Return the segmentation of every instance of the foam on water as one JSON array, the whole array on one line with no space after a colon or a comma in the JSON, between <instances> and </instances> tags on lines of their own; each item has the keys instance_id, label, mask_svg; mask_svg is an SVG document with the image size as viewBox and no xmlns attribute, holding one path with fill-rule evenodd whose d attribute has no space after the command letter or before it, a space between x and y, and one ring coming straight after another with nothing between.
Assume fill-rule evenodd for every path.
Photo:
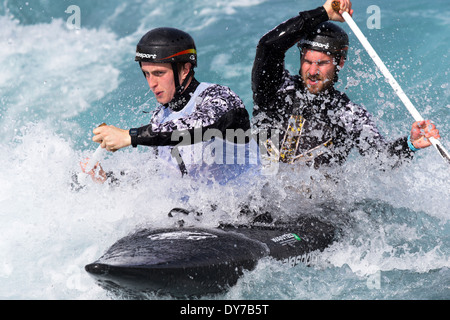
<instances>
[{"instance_id":1,"label":"foam on water","mask_svg":"<svg viewBox=\"0 0 450 320\"><path fill-rule=\"evenodd\" d=\"M227 293L217 298L231 299L449 299L450 290L448 286L450 244L449 205L450 194L448 166L432 148L419 152L411 164L392 170L381 171L369 160L354 154L344 166L331 173L339 179L325 178L322 173L303 167L281 168L278 175L259 177L249 174L227 186L207 185L174 175L145 148L131 149L107 155L101 165L122 179L118 186L93 184L88 178L84 189L73 188L73 175L80 172L79 161L92 155L96 147L90 140L92 127L104 120L119 126L132 127L146 123L148 115L154 104L133 58L134 45L142 34L162 21L195 34L199 51L198 79L228 85L240 95L251 112L250 74L257 40L270 28L300 11L316 7L315 1L305 1L292 11L292 1L227 1L215 2L196 0L188 5L179 1L141 1L97 3L81 2L83 22L81 30L69 30L65 24L67 1L54 6L45 1L22 5L23 9L4 1L0 17L0 62L3 68L0 78L0 260L0 297L7 299L111 299L84 271L84 265L94 261L115 241L142 226L168 226L174 223L166 214L174 207L190 207L206 213L191 223L214 227L220 221L246 222L238 212L242 204L275 212L275 218L288 218L299 213L320 215L341 227L340 240L323 252L309 268L303 265L290 267L268 259L262 260L254 272L249 272ZM365 30L383 58L389 57L387 62L425 116L439 124L444 145L449 148L449 124L448 45L448 20L435 9L411 10L406 18L395 16L396 9L407 4L384 1L379 5L386 15L395 19L384 19L381 30ZM361 48L355 47L338 83L356 103L364 103L374 115L383 133L397 137L408 131L412 121ZM411 45L404 35L409 29L412 34L430 34L431 51ZM287 67L295 68L299 52L288 52ZM354 8L363 14L366 8L357 2ZM417 27L406 23L411 17L419 21ZM418 0L407 3L412 9L422 3ZM363 27L364 21L360 14L357 23Z\"/></svg>"},{"instance_id":2,"label":"foam on water","mask_svg":"<svg viewBox=\"0 0 450 320\"><path fill-rule=\"evenodd\" d=\"M90 108L93 102L97 101L116 89L119 85L119 71L116 65L121 61L120 54L116 49L123 47L127 43L115 39L114 35L104 30L88 30L82 29L75 32L69 32L62 20L57 19L48 24L22 26L16 21L0 15L2 27L0 41L5 44L0 54L0 63L7 67L0 77L0 86L2 90L1 119L2 139L11 139L11 134L15 128L25 124L24 121L47 120L55 126L63 122L64 126L76 124L70 122L71 118ZM99 43L98 38L102 38L104 42Z\"/></svg>"}]
</instances>

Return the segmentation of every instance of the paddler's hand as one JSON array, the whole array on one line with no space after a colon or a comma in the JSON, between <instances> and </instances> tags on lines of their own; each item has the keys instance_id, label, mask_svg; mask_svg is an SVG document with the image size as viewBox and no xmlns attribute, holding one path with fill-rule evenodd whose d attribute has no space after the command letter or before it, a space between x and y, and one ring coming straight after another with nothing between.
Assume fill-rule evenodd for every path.
<instances>
[{"instance_id":1,"label":"paddler's hand","mask_svg":"<svg viewBox=\"0 0 450 320\"><path fill-rule=\"evenodd\" d=\"M423 121L418 121L413 123L411 131L410 140L414 147L418 149L429 147L431 144L429 138L433 136L436 140L440 138L439 130L435 126L430 120L425 120Z\"/></svg>"},{"instance_id":2,"label":"paddler's hand","mask_svg":"<svg viewBox=\"0 0 450 320\"><path fill-rule=\"evenodd\" d=\"M121 129L110 125L105 125L96 128L93 130L94 136L92 140L95 142L100 143L102 148L104 148L108 151L114 152L120 149L131 145L131 137L128 130Z\"/></svg>"},{"instance_id":3,"label":"paddler's hand","mask_svg":"<svg viewBox=\"0 0 450 320\"><path fill-rule=\"evenodd\" d=\"M85 171L87 165L89 161L89 157L83 162L82 160L80 163L81 170L85 173L91 176L92 180L96 183L103 183L107 180L107 176L105 172L98 161L92 169L88 172Z\"/></svg>"},{"instance_id":4,"label":"paddler's hand","mask_svg":"<svg viewBox=\"0 0 450 320\"><path fill-rule=\"evenodd\" d=\"M351 16L353 15L352 4L350 0L327 0L325 4L323 6L325 9L327 13L330 20L334 21L345 22L344 18L342 17L342 13L344 12L348 12ZM333 2L340 2L340 8L337 12L333 7Z\"/></svg>"}]
</instances>

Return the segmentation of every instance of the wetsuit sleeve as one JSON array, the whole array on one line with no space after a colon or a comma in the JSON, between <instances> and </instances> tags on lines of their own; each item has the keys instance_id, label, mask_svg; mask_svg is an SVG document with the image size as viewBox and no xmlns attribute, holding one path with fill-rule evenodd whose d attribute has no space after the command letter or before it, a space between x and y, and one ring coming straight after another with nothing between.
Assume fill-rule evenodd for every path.
<instances>
[{"instance_id":1,"label":"wetsuit sleeve","mask_svg":"<svg viewBox=\"0 0 450 320\"><path fill-rule=\"evenodd\" d=\"M257 46L255 59L252 72L252 85L254 103L260 107L268 106L268 103L282 84L283 79L285 54L289 48L293 46L306 34L310 33L313 29L317 25L328 20L328 16L325 9L321 6L316 9L302 12L297 16L290 19L282 23L275 28L264 35L260 40Z\"/></svg>"},{"instance_id":2,"label":"wetsuit sleeve","mask_svg":"<svg viewBox=\"0 0 450 320\"><path fill-rule=\"evenodd\" d=\"M233 92L229 88L217 85L209 88L201 95L202 101L193 113L185 117L160 124L150 124L136 129L138 134L132 138L132 145L159 146L172 146L179 145L181 141L185 145L193 144L203 141L204 133L208 130L215 129L218 135L225 138L227 129L231 129L235 130L239 129L248 130L250 127L249 115L241 99ZM212 137L208 135L209 140Z\"/></svg>"},{"instance_id":3,"label":"wetsuit sleeve","mask_svg":"<svg viewBox=\"0 0 450 320\"><path fill-rule=\"evenodd\" d=\"M391 143L388 147L388 153L391 157L395 156L399 158L400 159L412 159L415 152L411 150L408 145L407 140L408 139L405 135L405 137L400 138Z\"/></svg>"},{"instance_id":4,"label":"wetsuit sleeve","mask_svg":"<svg viewBox=\"0 0 450 320\"><path fill-rule=\"evenodd\" d=\"M352 106L347 112L347 116L340 119L351 118L354 120L347 121L345 119L347 129L352 132L351 136L360 154L364 156L374 153L377 160L382 164L388 162L390 163L392 167L396 167L406 160L409 160L413 158L413 153L408 146L407 141L407 137L403 137L391 142L386 141L379 131L371 115L367 110L356 105L350 105Z\"/></svg>"}]
</instances>

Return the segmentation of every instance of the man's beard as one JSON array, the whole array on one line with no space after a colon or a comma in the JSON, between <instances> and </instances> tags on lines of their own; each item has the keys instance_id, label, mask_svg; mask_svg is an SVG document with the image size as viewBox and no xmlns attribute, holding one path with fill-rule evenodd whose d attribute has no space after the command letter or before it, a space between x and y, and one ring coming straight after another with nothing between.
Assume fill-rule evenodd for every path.
<instances>
[{"instance_id":1,"label":"man's beard","mask_svg":"<svg viewBox=\"0 0 450 320\"><path fill-rule=\"evenodd\" d=\"M334 79L326 78L324 78L320 75L311 75L307 74L301 78L303 82L305 88L312 94L319 94L322 92L326 91L332 87L333 87L334 83L336 82L333 80L337 78L337 74L335 71L335 74Z\"/></svg>"}]
</instances>

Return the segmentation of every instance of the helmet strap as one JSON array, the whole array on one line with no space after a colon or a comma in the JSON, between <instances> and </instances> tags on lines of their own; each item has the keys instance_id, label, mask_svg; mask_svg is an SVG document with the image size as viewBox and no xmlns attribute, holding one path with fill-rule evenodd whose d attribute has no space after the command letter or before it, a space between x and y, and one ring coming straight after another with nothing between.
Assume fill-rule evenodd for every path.
<instances>
[{"instance_id":1,"label":"helmet strap","mask_svg":"<svg viewBox=\"0 0 450 320\"><path fill-rule=\"evenodd\" d=\"M178 68L178 64L174 62L175 63L171 63L173 72L175 87L177 93L180 86L179 77Z\"/></svg>"},{"instance_id":2,"label":"helmet strap","mask_svg":"<svg viewBox=\"0 0 450 320\"><path fill-rule=\"evenodd\" d=\"M172 67L174 76L175 90L175 95L180 94L184 91L188 82L190 78L194 76L194 71L192 67L181 85L180 84L179 79L178 68L178 64L176 63L171 63Z\"/></svg>"}]
</instances>

